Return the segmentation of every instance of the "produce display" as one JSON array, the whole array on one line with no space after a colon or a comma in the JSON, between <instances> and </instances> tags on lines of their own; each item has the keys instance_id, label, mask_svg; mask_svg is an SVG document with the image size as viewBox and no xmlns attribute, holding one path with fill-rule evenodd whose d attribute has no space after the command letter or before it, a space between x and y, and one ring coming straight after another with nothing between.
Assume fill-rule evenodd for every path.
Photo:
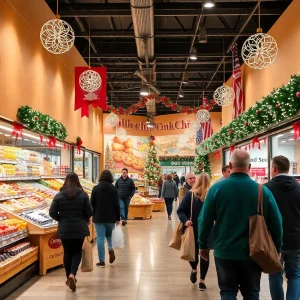
<instances>
[{"instance_id":1,"label":"produce display","mask_svg":"<svg viewBox=\"0 0 300 300\"><path fill-rule=\"evenodd\" d=\"M49 227L56 226L57 224L57 222L50 217L49 214L49 209L48 207L40 210L36 210L29 212L23 212L18 215L32 223L44 228Z\"/></svg>"},{"instance_id":2,"label":"produce display","mask_svg":"<svg viewBox=\"0 0 300 300\"><path fill-rule=\"evenodd\" d=\"M92 190L95 185L94 183L89 181L85 179L80 179L80 182L84 190L90 195L92 191Z\"/></svg>"},{"instance_id":3,"label":"produce display","mask_svg":"<svg viewBox=\"0 0 300 300\"><path fill-rule=\"evenodd\" d=\"M45 179L40 181L43 185L56 191L59 191L60 189L63 185L64 184L59 181L60 180L54 179Z\"/></svg>"},{"instance_id":4,"label":"produce display","mask_svg":"<svg viewBox=\"0 0 300 300\"><path fill-rule=\"evenodd\" d=\"M7 213L4 211L0 209L0 221L7 219Z\"/></svg>"},{"instance_id":5,"label":"produce display","mask_svg":"<svg viewBox=\"0 0 300 300\"><path fill-rule=\"evenodd\" d=\"M149 201L153 202L151 203L164 202L163 198L149 198Z\"/></svg>"},{"instance_id":6,"label":"produce display","mask_svg":"<svg viewBox=\"0 0 300 300\"><path fill-rule=\"evenodd\" d=\"M143 197L137 194L135 194L131 199L130 205L135 205L148 204L152 204L152 202L146 198Z\"/></svg>"},{"instance_id":7,"label":"produce display","mask_svg":"<svg viewBox=\"0 0 300 300\"><path fill-rule=\"evenodd\" d=\"M13 219L8 219L0 221L0 242L4 240L8 239L17 235L18 235L18 233L25 231L27 228L27 222L21 220Z\"/></svg>"}]
</instances>

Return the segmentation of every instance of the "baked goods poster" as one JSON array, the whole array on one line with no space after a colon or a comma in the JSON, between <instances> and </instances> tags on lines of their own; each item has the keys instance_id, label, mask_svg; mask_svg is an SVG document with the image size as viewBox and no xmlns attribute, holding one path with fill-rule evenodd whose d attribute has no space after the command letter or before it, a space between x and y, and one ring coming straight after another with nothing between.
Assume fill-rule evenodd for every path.
<instances>
[{"instance_id":1,"label":"baked goods poster","mask_svg":"<svg viewBox=\"0 0 300 300\"><path fill-rule=\"evenodd\" d=\"M143 174L148 150L149 136L132 136L118 137L112 134L104 134L104 148L105 168L118 172L120 172L122 168L126 167L130 172ZM181 156L193 156L195 152L195 137L187 138L182 135L172 135L168 136L156 136L156 144L158 156L172 156L176 155Z\"/></svg>"}]
</instances>

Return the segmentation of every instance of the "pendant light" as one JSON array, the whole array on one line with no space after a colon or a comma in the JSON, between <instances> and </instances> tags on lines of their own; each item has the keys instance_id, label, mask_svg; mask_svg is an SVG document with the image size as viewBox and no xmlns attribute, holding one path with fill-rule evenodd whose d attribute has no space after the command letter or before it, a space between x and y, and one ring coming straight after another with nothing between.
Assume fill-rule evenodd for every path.
<instances>
[{"instance_id":1,"label":"pendant light","mask_svg":"<svg viewBox=\"0 0 300 300\"><path fill-rule=\"evenodd\" d=\"M143 96L148 96L150 94L149 89L149 87L145 84L144 83L141 87L140 91L140 95Z\"/></svg>"},{"instance_id":2,"label":"pendant light","mask_svg":"<svg viewBox=\"0 0 300 300\"><path fill-rule=\"evenodd\" d=\"M178 94L179 99L180 98L183 98L184 96L183 91L181 89Z\"/></svg>"},{"instance_id":3,"label":"pendant light","mask_svg":"<svg viewBox=\"0 0 300 300\"><path fill-rule=\"evenodd\" d=\"M184 73L182 77L182 83L184 84L188 84L188 77L186 73Z\"/></svg>"},{"instance_id":4,"label":"pendant light","mask_svg":"<svg viewBox=\"0 0 300 300\"><path fill-rule=\"evenodd\" d=\"M189 59L192 60L197 60L197 51L195 47L194 48L193 46L192 51L190 54Z\"/></svg>"},{"instance_id":5,"label":"pendant light","mask_svg":"<svg viewBox=\"0 0 300 300\"><path fill-rule=\"evenodd\" d=\"M199 43L207 43L207 35L206 28L202 26L201 26L199 30Z\"/></svg>"},{"instance_id":6,"label":"pendant light","mask_svg":"<svg viewBox=\"0 0 300 300\"><path fill-rule=\"evenodd\" d=\"M211 8L215 6L215 1L213 0L204 0L202 4L203 6L203 7L207 8Z\"/></svg>"}]
</instances>

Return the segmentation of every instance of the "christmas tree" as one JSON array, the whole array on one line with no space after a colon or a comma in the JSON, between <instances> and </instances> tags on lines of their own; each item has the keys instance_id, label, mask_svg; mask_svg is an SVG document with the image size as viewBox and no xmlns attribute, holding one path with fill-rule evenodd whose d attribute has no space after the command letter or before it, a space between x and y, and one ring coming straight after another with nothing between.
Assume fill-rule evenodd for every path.
<instances>
[{"instance_id":1,"label":"christmas tree","mask_svg":"<svg viewBox=\"0 0 300 300\"><path fill-rule=\"evenodd\" d=\"M155 144L155 138L156 137L152 136L150 138L148 155L146 160L145 171L145 177L146 181L149 186L156 186L156 184L161 174L161 168L157 154L157 152Z\"/></svg>"},{"instance_id":2,"label":"christmas tree","mask_svg":"<svg viewBox=\"0 0 300 300\"><path fill-rule=\"evenodd\" d=\"M115 169L115 161L114 161L110 147L107 144L105 152L105 169L111 170Z\"/></svg>"},{"instance_id":3,"label":"christmas tree","mask_svg":"<svg viewBox=\"0 0 300 300\"><path fill-rule=\"evenodd\" d=\"M194 163L195 170L195 174L199 175L199 174L203 172L207 173L210 177L212 176L211 171L211 165L209 160L208 155L203 156L199 155L196 155Z\"/></svg>"}]
</instances>

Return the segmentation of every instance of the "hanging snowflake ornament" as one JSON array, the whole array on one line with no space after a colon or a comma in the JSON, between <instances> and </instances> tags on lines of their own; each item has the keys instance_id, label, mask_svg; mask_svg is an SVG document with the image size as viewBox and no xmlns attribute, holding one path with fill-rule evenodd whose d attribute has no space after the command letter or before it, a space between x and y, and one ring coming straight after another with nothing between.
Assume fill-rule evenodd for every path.
<instances>
[{"instance_id":1,"label":"hanging snowflake ornament","mask_svg":"<svg viewBox=\"0 0 300 300\"><path fill-rule=\"evenodd\" d=\"M99 74L96 72L92 70L87 70L82 73L81 74L79 78L79 84L82 89L87 92L91 93L97 90L101 87L102 81L102 80Z\"/></svg>"},{"instance_id":2,"label":"hanging snowflake ornament","mask_svg":"<svg viewBox=\"0 0 300 300\"><path fill-rule=\"evenodd\" d=\"M198 123L205 123L209 121L210 117L210 112L209 114L208 110L204 109L200 109L200 111L199 109L196 115L196 119Z\"/></svg>"},{"instance_id":3,"label":"hanging snowflake ornament","mask_svg":"<svg viewBox=\"0 0 300 300\"><path fill-rule=\"evenodd\" d=\"M111 113L108 115L107 116L105 120L105 124L110 127L114 127L118 125L119 121L119 119L118 115L115 114L115 113Z\"/></svg>"},{"instance_id":4,"label":"hanging snowflake ornament","mask_svg":"<svg viewBox=\"0 0 300 300\"><path fill-rule=\"evenodd\" d=\"M221 86L215 90L214 95L214 99L216 103L220 106L226 106L230 105L233 101L235 97L235 93L232 87L230 87L226 85L223 85Z\"/></svg>"},{"instance_id":5,"label":"hanging snowflake ornament","mask_svg":"<svg viewBox=\"0 0 300 300\"><path fill-rule=\"evenodd\" d=\"M278 47L275 39L271 36L267 34L262 33L262 29L258 27L257 34L251 36L245 41L243 45L241 54L244 61L248 66L254 69L264 69L270 66L275 60L277 56L278 52Z\"/></svg>"},{"instance_id":6,"label":"hanging snowflake ornament","mask_svg":"<svg viewBox=\"0 0 300 300\"><path fill-rule=\"evenodd\" d=\"M58 19L53 19L45 23L42 27L40 33L40 38L41 42L45 49L51 53L56 54L61 54L65 53L71 49L74 43L75 37L74 31L70 25L66 22L57 18Z\"/></svg>"},{"instance_id":7,"label":"hanging snowflake ornament","mask_svg":"<svg viewBox=\"0 0 300 300\"><path fill-rule=\"evenodd\" d=\"M128 134L127 133L125 129L120 127L120 129L119 127L116 131L116 136L119 137L124 137Z\"/></svg>"}]
</instances>

